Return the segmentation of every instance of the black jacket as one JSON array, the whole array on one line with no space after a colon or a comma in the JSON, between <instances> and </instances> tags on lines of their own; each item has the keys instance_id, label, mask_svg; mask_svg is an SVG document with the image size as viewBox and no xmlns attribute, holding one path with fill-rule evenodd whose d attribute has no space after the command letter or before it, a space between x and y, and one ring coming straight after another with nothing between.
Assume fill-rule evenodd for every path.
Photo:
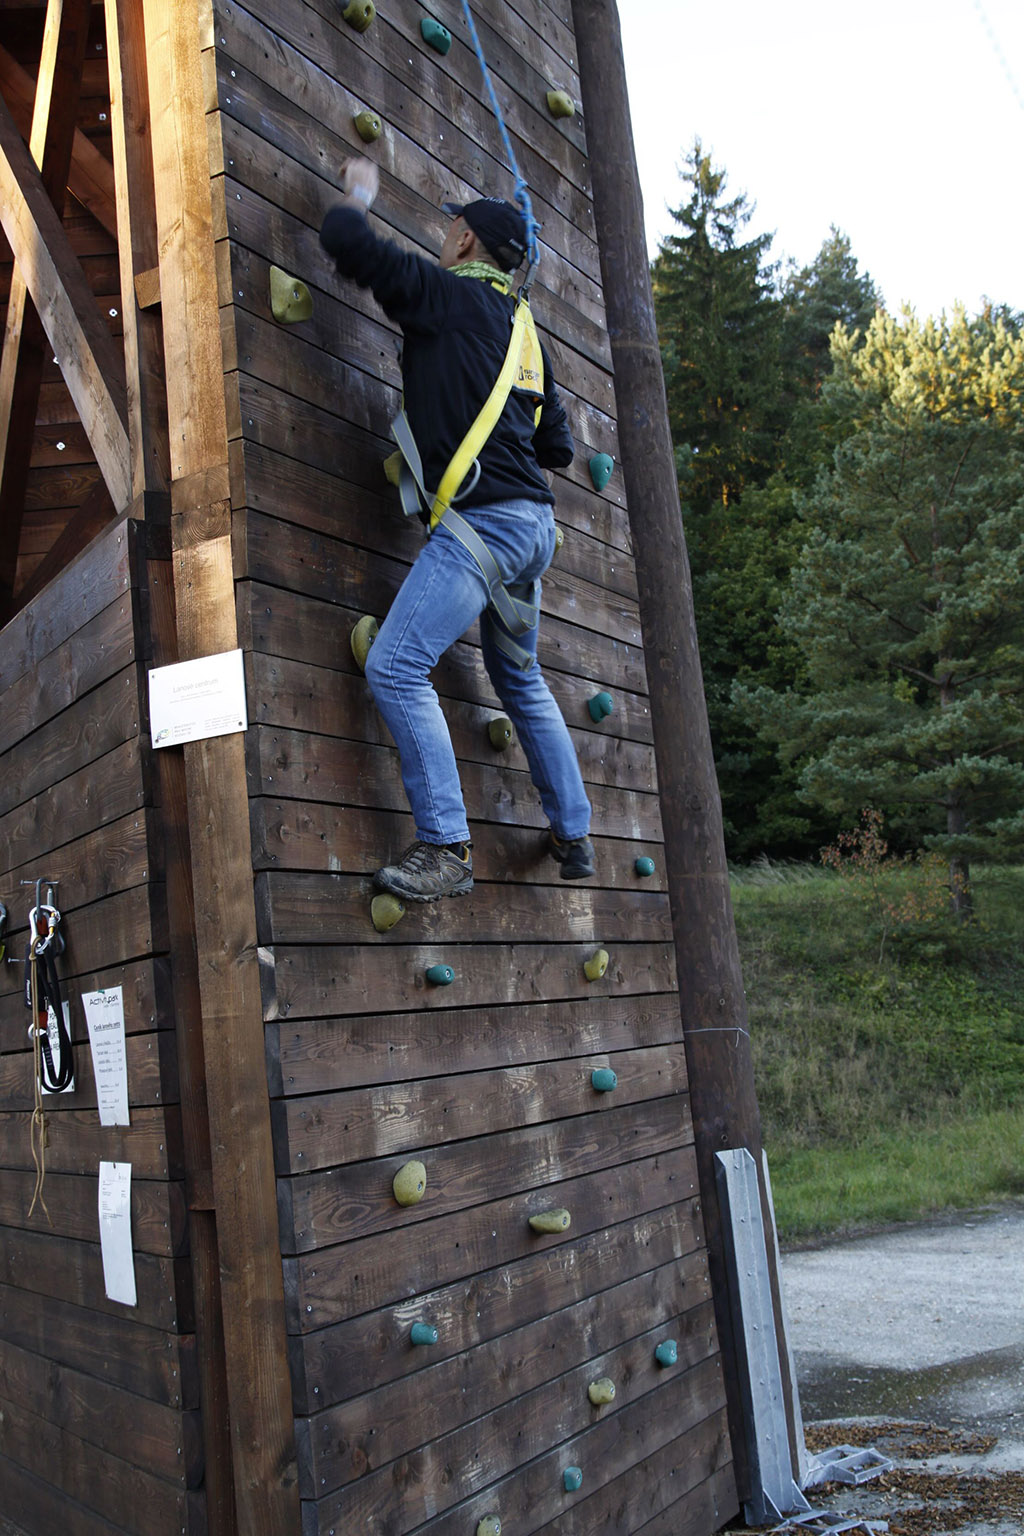
<instances>
[{"instance_id":1,"label":"black jacket","mask_svg":"<svg viewBox=\"0 0 1024 1536\"><path fill-rule=\"evenodd\" d=\"M371 290L387 315L401 327L404 338L402 365L405 410L422 457L425 485L432 493L496 381L508 348L515 301L483 281L457 276L429 260L376 237L360 210L338 207L326 214L320 241L335 260L339 274ZM481 475L472 491L457 503L459 508L517 499L551 503L555 499L541 469L566 467L574 455L573 439L545 351L544 356L545 390L540 424L533 426L538 399L515 389L480 456Z\"/></svg>"}]
</instances>

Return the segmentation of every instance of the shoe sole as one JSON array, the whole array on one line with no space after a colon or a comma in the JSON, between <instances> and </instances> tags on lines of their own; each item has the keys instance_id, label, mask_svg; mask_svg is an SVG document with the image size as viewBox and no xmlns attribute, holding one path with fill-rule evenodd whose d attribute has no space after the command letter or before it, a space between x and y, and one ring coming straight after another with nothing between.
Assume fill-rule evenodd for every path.
<instances>
[{"instance_id":1,"label":"shoe sole","mask_svg":"<svg viewBox=\"0 0 1024 1536\"><path fill-rule=\"evenodd\" d=\"M404 889L397 883L384 882L375 876L374 885L376 889L389 893L404 901L415 903L429 903L447 897L454 897L468 894L473 888L473 879L454 888L429 894L414 892Z\"/></svg>"}]
</instances>

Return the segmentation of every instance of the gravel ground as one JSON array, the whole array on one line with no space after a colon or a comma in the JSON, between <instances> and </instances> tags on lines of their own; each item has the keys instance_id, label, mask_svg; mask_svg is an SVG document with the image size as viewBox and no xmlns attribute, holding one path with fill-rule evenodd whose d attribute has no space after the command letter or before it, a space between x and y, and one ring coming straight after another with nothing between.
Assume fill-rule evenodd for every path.
<instances>
[{"instance_id":1,"label":"gravel ground","mask_svg":"<svg viewBox=\"0 0 1024 1536\"><path fill-rule=\"evenodd\" d=\"M891 1536L1016 1536L1024 1534L1024 1203L1010 1205L787 1252L782 1258L782 1278L808 1447L812 1453L843 1444L874 1448L894 1461L895 1471L851 1489L835 1482L809 1491L811 1505L868 1521L887 1521Z\"/></svg>"}]
</instances>

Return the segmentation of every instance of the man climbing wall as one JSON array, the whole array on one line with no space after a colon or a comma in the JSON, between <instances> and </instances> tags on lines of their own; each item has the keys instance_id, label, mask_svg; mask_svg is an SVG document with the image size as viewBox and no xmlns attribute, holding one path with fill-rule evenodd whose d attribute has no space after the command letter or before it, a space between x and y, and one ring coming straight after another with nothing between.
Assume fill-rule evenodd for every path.
<instances>
[{"instance_id":1,"label":"man climbing wall","mask_svg":"<svg viewBox=\"0 0 1024 1536\"><path fill-rule=\"evenodd\" d=\"M366 220L380 183L374 163L356 158L342 172L342 200L324 219L320 238L342 276L368 288L403 332L404 411L394 429L405 460L403 502L426 522L430 534L367 655L365 670L373 695L399 749L404 784L415 821L416 839L397 862L378 869L374 883L404 900L427 901L473 889L471 843L455 757L445 719L429 675L442 654L480 617L483 657L489 678L517 731L550 825L549 848L563 879L582 879L594 874L594 852L589 836L590 808L569 733L536 661L540 582L555 549L552 491L542 470L565 467L573 457L573 441L546 353L538 341L528 306L510 296L510 276L526 255L528 230L523 216L514 205L491 198L445 208L452 218L437 265L376 236Z\"/></svg>"}]
</instances>

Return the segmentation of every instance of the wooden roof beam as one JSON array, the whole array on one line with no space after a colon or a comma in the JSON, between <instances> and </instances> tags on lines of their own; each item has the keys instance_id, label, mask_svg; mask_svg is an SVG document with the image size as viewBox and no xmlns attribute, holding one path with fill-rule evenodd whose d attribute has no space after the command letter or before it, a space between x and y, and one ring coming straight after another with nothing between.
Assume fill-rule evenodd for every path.
<instances>
[{"instance_id":1,"label":"wooden roof beam","mask_svg":"<svg viewBox=\"0 0 1024 1536\"><path fill-rule=\"evenodd\" d=\"M73 136L70 166L67 178L68 189L112 236L117 237L114 173L112 165L77 127ZM10 53L0 44L0 92L6 101L18 129L27 141L31 131L36 83Z\"/></svg>"},{"instance_id":2,"label":"wooden roof beam","mask_svg":"<svg viewBox=\"0 0 1024 1536\"><path fill-rule=\"evenodd\" d=\"M131 501L131 491L126 396L121 359L38 172L4 102L0 101L0 221L64 378L114 504L119 511ZM0 418L0 433L6 439L5 423Z\"/></svg>"}]
</instances>

